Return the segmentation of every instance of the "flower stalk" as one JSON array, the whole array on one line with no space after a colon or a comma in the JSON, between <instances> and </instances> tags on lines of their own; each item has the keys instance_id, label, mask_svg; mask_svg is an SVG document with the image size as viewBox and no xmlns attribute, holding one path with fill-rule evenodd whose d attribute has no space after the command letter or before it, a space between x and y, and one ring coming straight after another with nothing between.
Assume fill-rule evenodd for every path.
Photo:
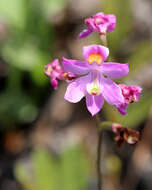
<instances>
[{"instance_id":1,"label":"flower stalk","mask_svg":"<svg viewBox=\"0 0 152 190\"><path fill-rule=\"evenodd\" d=\"M101 34L100 37L100 39L103 45L107 47L108 43L107 45L107 35L105 34Z\"/></svg>"},{"instance_id":2,"label":"flower stalk","mask_svg":"<svg viewBox=\"0 0 152 190\"><path fill-rule=\"evenodd\" d=\"M97 175L98 179L97 183L98 187L98 190L101 190L102 188L102 179L101 164L101 158L102 146L102 142L103 132L101 128L100 127L100 122L101 124L100 120L99 115L98 113L96 116L96 122L98 135L97 150Z\"/></svg>"},{"instance_id":3,"label":"flower stalk","mask_svg":"<svg viewBox=\"0 0 152 190\"><path fill-rule=\"evenodd\" d=\"M102 190L102 178L101 163L101 158L102 154L101 156L102 150L102 143L103 133L102 124L100 120L99 114L97 114L96 117L97 130L98 134L97 150L97 169L98 183L97 181L98 185L98 190ZM107 47L107 38L106 34L100 34L100 39L103 45Z\"/></svg>"}]
</instances>

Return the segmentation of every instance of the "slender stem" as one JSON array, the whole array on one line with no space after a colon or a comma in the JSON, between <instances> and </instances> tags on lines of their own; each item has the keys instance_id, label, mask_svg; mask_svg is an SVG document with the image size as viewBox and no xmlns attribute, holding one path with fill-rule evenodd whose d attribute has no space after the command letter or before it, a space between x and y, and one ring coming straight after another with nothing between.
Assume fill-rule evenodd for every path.
<instances>
[{"instance_id":1,"label":"slender stem","mask_svg":"<svg viewBox=\"0 0 152 190\"><path fill-rule=\"evenodd\" d=\"M99 132L98 134L98 138L97 153L97 166L98 180L98 190L101 190L102 186L102 179L101 164L101 152L102 138L102 132Z\"/></svg>"},{"instance_id":2,"label":"slender stem","mask_svg":"<svg viewBox=\"0 0 152 190\"><path fill-rule=\"evenodd\" d=\"M100 39L103 45L106 46L107 46L107 38L106 34L101 34L100 37Z\"/></svg>"},{"instance_id":3,"label":"slender stem","mask_svg":"<svg viewBox=\"0 0 152 190\"><path fill-rule=\"evenodd\" d=\"M98 190L101 190L102 188L102 179L101 164L101 158L102 144L102 131L100 130L99 129L100 122L99 115L96 115L96 121L98 133L98 137L97 152L97 169L98 183Z\"/></svg>"},{"instance_id":4,"label":"slender stem","mask_svg":"<svg viewBox=\"0 0 152 190\"><path fill-rule=\"evenodd\" d=\"M98 190L102 190L102 178L101 165L101 161L102 145L102 139L103 133L102 131L100 123L101 124L100 118L98 113L96 116L96 122L98 134L98 138L97 151L97 168L98 184ZM100 37L100 39L103 45L106 46L107 46L107 38L106 34L101 34Z\"/></svg>"}]
</instances>

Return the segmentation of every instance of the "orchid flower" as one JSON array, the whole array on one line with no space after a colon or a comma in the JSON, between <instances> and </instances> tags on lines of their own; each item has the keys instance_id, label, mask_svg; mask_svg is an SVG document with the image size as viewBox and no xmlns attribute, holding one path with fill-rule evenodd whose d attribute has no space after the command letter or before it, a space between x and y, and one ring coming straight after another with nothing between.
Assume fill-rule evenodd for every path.
<instances>
[{"instance_id":1,"label":"orchid flower","mask_svg":"<svg viewBox=\"0 0 152 190\"><path fill-rule=\"evenodd\" d=\"M79 102L85 95L87 108L92 115L93 116L98 113L101 109L104 103L104 98L110 105L118 105L124 103L124 98L122 94L121 89L117 84L109 78L120 78L128 74L129 70L128 64L123 64L112 62L105 62L109 54L109 48L99 45L92 45L83 47L83 53L84 61L82 61L67 59L63 57L62 62L63 68L67 71L75 74L78 77L68 85L65 95L65 99L70 102L74 103Z\"/></svg>"},{"instance_id":2,"label":"orchid flower","mask_svg":"<svg viewBox=\"0 0 152 190\"><path fill-rule=\"evenodd\" d=\"M92 16L92 18L89 18L85 19L85 23L88 27L88 29L85 29L79 34L78 39L80 39L86 37L93 32L97 32L101 34L106 34L107 30L109 32L113 32L114 28L115 30L116 22L116 16L112 14L104 14L103 12L99 12L101 13L98 13Z\"/></svg>"},{"instance_id":3,"label":"orchid flower","mask_svg":"<svg viewBox=\"0 0 152 190\"><path fill-rule=\"evenodd\" d=\"M121 104L119 104L116 106L118 111L123 115L125 115L127 112L126 111L128 107L128 105L138 101L140 96L140 94L142 90L139 86L127 86L123 84L118 85L120 86L123 96L124 96L125 102Z\"/></svg>"},{"instance_id":4,"label":"orchid flower","mask_svg":"<svg viewBox=\"0 0 152 190\"><path fill-rule=\"evenodd\" d=\"M62 68L59 63L59 61L60 60L56 59L54 60L47 65L45 67L45 74L49 77L50 77L51 84L55 90L58 86L58 80L63 80L63 74L64 72Z\"/></svg>"},{"instance_id":5,"label":"orchid flower","mask_svg":"<svg viewBox=\"0 0 152 190\"><path fill-rule=\"evenodd\" d=\"M65 72L63 68L61 66L58 59L56 59L54 60L47 65L45 65L45 74L49 77L50 77L52 87L55 89L57 89L58 85L58 80L66 80L67 82L71 82L75 79L75 75L74 74L69 72Z\"/></svg>"}]
</instances>

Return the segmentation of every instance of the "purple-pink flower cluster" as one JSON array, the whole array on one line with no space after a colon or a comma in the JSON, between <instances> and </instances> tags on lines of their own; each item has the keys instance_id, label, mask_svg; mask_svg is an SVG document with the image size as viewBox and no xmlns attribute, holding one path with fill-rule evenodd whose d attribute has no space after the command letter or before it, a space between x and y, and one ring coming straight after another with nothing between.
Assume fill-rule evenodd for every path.
<instances>
[{"instance_id":1,"label":"purple-pink flower cluster","mask_svg":"<svg viewBox=\"0 0 152 190\"><path fill-rule=\"evenodd\" d=\"M98 13L94 15L90 18L85 19L85 23L88 27L88 29L85 29L79 34L78 39L80 39L86 37L92 33L93 32L98 32L100 34L106 34L107 30L109 32L113 32L114 28L115 30L116 23L116 19L115 15L111 14L104 14L103 12L99 12L101 13Z\"/></svg>"},{"instance_id":2,"label":"purple-pink flower cluster","mask_svg":"<svg viewBox=\"0 0 152 190\"><path fill-rule=\"evenodd\" d=\"M129 104L136 102L139 98L142 89L137 86L127 86L123 84L117 84L111 79L117 79L127 75L129 71L129 63L106 62L109 54L109 48L102 45L90 45L83 47L83 54L84 60L77 60L62 58L62 67L59 63L58 59L56 59L47 65L45 67L45 74L50 77L51 83L55 90L58 86L58 80L66 80L69 84L66 91L65 95L65 99L70 102L75 103L79 102L83 97L86 97L86 105L88 110L93 116L99 112L103 106L104 102L105 101L112 105L116 107L119 112L124 115L127 113L126 110ZM116 24L116 19L115 15L109 14L105 14L101 12L94 15L90 18L85 19L85 23L88 27L88 29L84 30L80 33L79 38L80 39L87 36L93 32L97 32L101 35L105 35L107 31L108 32L112 32L115 28Z\"/></svg>"},{"instance_id":3,"label":"purple-pink flower cluster","mask_svg":"<svg viewBox=\"0 0 152 190\"><path fill-rule=\"evenodd\" d=\"M63 74L64 72L62 68L59 63L59 61L60 60L56 59L55 60L51 62L47 65L45 67L45 73L49 78L50 76L51 84L55 90L58 86L58 80L64 80Z\"/></svg>"},{"instance_id":4,"label":"purple-pink flower cluster","mask_svg":"<svg viewBox=\"0 0 152 190\"><path fill-rule=\"evenodd\" d=\"M122 94L124 98L124 102L123 104L119 104L116 106L118 111L123 115L125 115L127 113L126 110L128 107L128 105L138 101L140 96L140 94L142 90L139 86L126 86L125 84L121 84L118 86L120 86L122 93Z\"/></svg>"},{"instance_id":5,"label":"purple-pink flower cluster","mask_svg":"<svg viewBox=\"0 0 152 190\"><path fill-rule=\"evenodd\" d=\"M57 89L58 85L58 80L65 80L69 82L72 82L75 78L76 77L74 73L66 72L61 66L58 59L56 59L54 60L47 65L45 67L45 73L49 78L50 76L50 81L53 88L56 89Z\"/></svg>"}]
</instances>

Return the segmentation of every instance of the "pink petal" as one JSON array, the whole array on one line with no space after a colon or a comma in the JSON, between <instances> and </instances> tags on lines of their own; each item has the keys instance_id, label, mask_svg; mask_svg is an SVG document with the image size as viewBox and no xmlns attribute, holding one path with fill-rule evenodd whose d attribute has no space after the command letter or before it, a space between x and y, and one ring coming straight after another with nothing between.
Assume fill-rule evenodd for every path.
<instances>
[{"instance_id":1,"label":"pink petal","mask_svg":"<svg viewBox=\"0 0 152 190\"><path fill-rule=\"evenodd\" d=\"M77 79L73 82L68 85L64 98L68 101L74 103L76 103L80 101L84 96L86 92L86 84L91 81L91 76L89 73L89 75L82 77L81 77Z\"/></svg>"},{"instance_id":2,"label":"pink petal","mask_svg":"<svg viewBox=\"0 0 152 190\"><path fill-rule=\"evenodd\" d=\"M97 25L98 32L105 35L107 30L107 24L99 24L101 25Z\"/></svg>"},{"instance_id":3,"label":"pink petal","mask_svg":"<svg viewBox=\"0 0 152 190\"><path fill-rule=\"evenodd\" d=\"M116 16L112 14L110 14L108 15L109 23L110 23L108 27L108 32L113 32L114 28L115 30L116 24Z\"/></svg>"},{"instance_id":4,"label":"pink petal","mask_svg":"<svg viewBox=\"0 0 152 190\"><path fill-rule=\"evenodd\" d=\"M101 55L103 58L103 60L106 60L109 54L109 49L106 47L99 45L91 45L83 47L83 55L86 61L88 61L88 58L90 54L96 53L101 54Z\"/></svg>"},{"instance_id":5,"label":"pink petal","mask_svg":"<svg viewBox=\"0 0 152 190\"><path fill-rule=\"evenodd\" d=\"M128 104L124 103L122 104L118 104L116 107L119 112L123 115L126 115L127 113L127 111L126 111L128 107Z\"/></svg>"},{"instance_id":6,"label":"pink petal","mask_svg":"<svg viewBox=\"0 0 152 190\"><path fill-rule=\"evenodd\" d=\"M67 59L63 57L62 60L62 64L64 69L69 72L79 75L83 74L87 74L89 70L87 67L87 66L86 62L80 61L75 60Z\"/></svg>"},{"instance_id":7,"label":"pink petal","mask_svg":"<svg viewBox=\"0 0 152 190\"><path fill-rule=\"evenodd\" d=\"M92 33L92 31L87 29L85 29L79 34L78 38L79 40L86 37Z\"/></svg>"},{"instance_id":8,"label":"pink petal","mask_svg":"<svg viewBox=\"0 0 152 190\"><path fill-rule=\"evenodd\" d=\"M114 105L115 105L119 104L124 103L124 98L121 91L120 87L115 83L111 80L107 78L105 78L102 76L101 75L101 80L100 82L102 86L103 84L103 93L102 91L103 96L108 103Z\"/></svg>"},{"instance_id":9,"label":"pink petal","mask_svg":"<svg viewBox=\"0 0 152 190\"><path fill-rule=\"evenodd\" d=\"M141 91L142 93L142 88L138 86L131 86L130 88L135 97L135 101L136 103L139 99Z\"/></svg>"},{"instance_id":10,"label":"pink petal","mask_svg":"<svg viewBox=\"0 0 152 190\"><path fill-rule=\"evenodd\" d=\"M92 31L93 32L97 31L96 30L95 20L92 18L86 18L85 20L85 24L88 25L88 29Z\"/></svg>"},{"instance_id":11,"label":"pink petal","mask_svg":"<svg viewBox=\"0 0 152 190\"><path fill-rule=\"evenodd\" d=\"M54 89L57 89L58 85L58 81L54 78L53 78L49 81L51 81L51 84Z\"/></svg>"},{"instance_id":12,"label":"pink petal","mask_svg":"<svg viewBox=\"0 0 152 190\"><path fill-rule=\"evenodd\" d=\"M111 62L106 62L102 64L101 69L104 74L109 77L114 78L120 78L128 74L129 70L129 66L128 66L129 64L128 63L124 64L117 63Z\"/></svg>"},{"instance_id":13,"label":"pink petal","mask_svg":"<svg viewBox=\"0 0 152 190\"><path fill-rule=\"evenodd\" d=\"M109 25L108 28L108 32L113 32L114 28L115 30L116 24L117 23L113 23Z\"/></svg>"},{"instance_id":14,"label":"pink petal","mask_svg":"<svg viewBox=\"0 0 152 190\"><path fill-rule=\"evenodd\" d=\"M76 83L77 82L72 82L72 83L68 85L64 98L68 101L74 103L76 103L80 101L84 96L84 92L85 91L81 90L81 86Z\"/></svg>"},{"instance_id":15,"label":"pink petal","mask_svg":"<svg viewBox=\"0 0 152 190\"><path fill-rule=\"evenodd\" d=\"M96 23L96 27L97 27L99 32L101 33L105 33L108 29L108 32L112 32L115 28L116 24L116 16L112 14L105 14L101 12L102 13L98 13L95 15L93 15L94 20L95 18Z\"/></svg>"},{"instance_id":16,"label":"pink petal","mask_svg":"<svg viewBox=\"0 0 152 190\"><path fill-rule=\"evenodd\" d=\"M91 116L93 116L98 113L101 109L104 103L104 99L101 93L99 96L93 96L89 94L87 94L86 97L86 103L88 111L93 115Z\"/></svg>"}]
</instances>

